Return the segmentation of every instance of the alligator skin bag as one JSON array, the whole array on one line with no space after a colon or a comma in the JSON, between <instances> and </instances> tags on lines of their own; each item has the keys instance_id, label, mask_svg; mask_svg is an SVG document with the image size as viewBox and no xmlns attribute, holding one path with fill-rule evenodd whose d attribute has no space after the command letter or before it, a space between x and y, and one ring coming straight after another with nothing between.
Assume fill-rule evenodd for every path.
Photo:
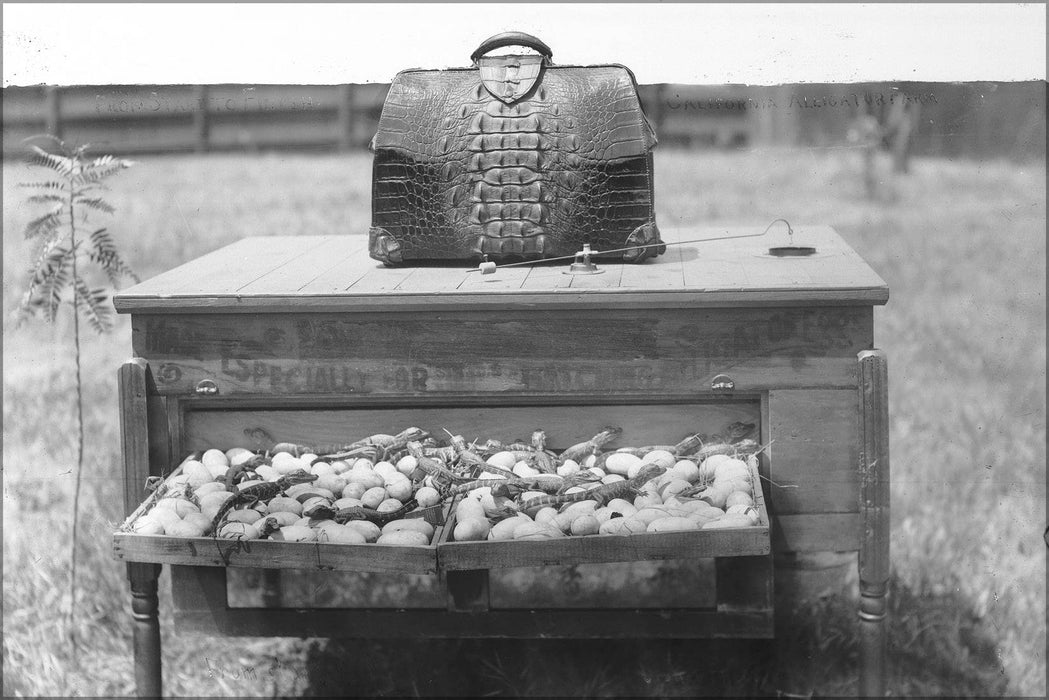
<instances>
[{"instance_id":1,"label":"alligator skin bag","mask_svg":"<svg viewBox=\"0 0 1049 700\"><path fill-rule=\"evenodd\" d=\"M425 261L529 260L574 255L587 242L597 251L631 248L607 257L634 263L664 252L654 216L652 151L657 139L642 110L632 72L620 65L558 66L551 63L552 52L542 41L528 34L510 32L487 39L472 55L473 67L444 70L405 70L394 77L370 148L374 151L370 256L388 265ZM488 52L506 46L532 47L539 55L485 56Z\"/></svg>"}]
</instances>

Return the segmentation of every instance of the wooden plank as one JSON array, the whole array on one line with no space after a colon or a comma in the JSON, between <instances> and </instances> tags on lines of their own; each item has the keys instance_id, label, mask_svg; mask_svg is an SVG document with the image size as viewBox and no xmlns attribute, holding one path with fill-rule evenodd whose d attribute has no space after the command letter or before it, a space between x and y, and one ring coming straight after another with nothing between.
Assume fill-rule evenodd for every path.
<instances>
[{"instance_id":1,"label":"wooden plank","mask_svg":"<svg viewBox=\"0 0 1049 700\"><path fill-rule=\"evenodd\" d=\"M363 236L355 236L352 241L355 245L349 248L345 247L338 252L331 255L334 264L322 273L305 281L296 291L305 295L318 294L330 294L343 291L351 286L369 271L358 264L361 258L367 259L367 238ZM351 241L340 241L344 247Z\"/></svg>"},{"instance_id":2,"label":"wooden plank","mask_svg":"<svg viewBox=\"0 0 1049 700\"><path fill-rule=\"evenodd\" d=\"M771 509L780 514L805 513L849 513L858 511L860 481L856 467L858 456L858 408L855 390L810 390L777 390L769 392L769 426L773 442L768 451L773 467L769 476L774 483L769 484Z\"/></svg>"},{"instance_id":3,"label":"wooden plank","mask_svg":"<svg viewBox=\"0 0 1049 700\"><path fill-rule=\"evenodd\" d=\"M366 639L413 638L524 638L683 639L706 638L772 638L773 624L771 613L748 612L722 613L706 610L512 610L495 610L482 614L427 610L347 610L335 609L313 610L268 610L261 614L255 610L191 610L177 609L174 618L180 630L212 635L243 636L289 636Z\"/></svg>"},{"instance_id":4,"label":"wooden plank","mask_svg":"<svg viewBox=\"0 0 1049 700\"><path fill-rule=\"evenodd\" d=\"M230 269L232 262L250 256L255 238L244 238L229 245L210 252L194 260L185 263L149 279L124 291L134 290L144 298L163 297L168 296L177 291L182 285L191 284L199 286L209 278L221 274Z\"/></svg>"},{"instance_id":5,"label":"wooden plank","mask_svg":"<svg viewBox=\"0 0 1049 700\"><path fill-rule=\"evenodd\" d=\"M748 284L758 287L784 290L817 288L827 286L827 281L815 277L811 274L813 258L763 256L757 252L750 252L749 257L737 256L732 260L739 266ZM722 265L716 257L703 259L703 266L694 265L688 269L687 281L691 282L697 274L706 274L709 278L709 267Z\"/></svg>"},{"instance_id":6,"label":"wooden plank","mask_svg":"<svg viewBox=\"0 0 1049 700\"><path fill-rule=\"evenodd\" d=\"M752 467L752 478L751 482L756 488L752 488L752 497L759 514L759 525L768 527L770 523L767 494L770 488L767 477L771 469L768 451L767 447L764 451L755 456L754 465L751 464L751 460L747 460L748 466ZM762 396L762 401L760 405L760 418L756 421L747 421L756 423L756 435L752 433L751 437L759 437L765 433L768 425L767 415L767 404L764 399L767 394ZM767 446L769 442L765 441L758 444Z\"/></svg>"},{"instance_id":7,"label":"wooden plank","mask_svg":"<svg viewBox=\"0 0 1049 700\"><path fill-rule=\"evenodd\" d=\"M210 293L218 294L239 292L241 288L254 281L295 263L298 259L307 255L315 248L324 244L328 239L324 237L311 236L306 239L295 237L256 237L254 246L244 254L237 264L207 279L188 281L173 291L184 294L199 294L206 289Z\"/></svg>"},{"instance_id":8,"label":"wooden plank","mask_svg":"<svg viewBox=\"0 0 1049 700\"><path fill-rule=\"evenodd\" d=\"M277 309L291 305L306 305L312 308L389 308L391 304L416 309L473 304L473 308L524 307L537 304L558 305L562 308L602 305L613 308L649 308L654 304L731 305L772 305L786 303L839 304L882 304L889 298L886 284L828 227L796 227L800 240L815 242L821 253L812 259L781 259L767 255L771 234L758 238L690 244L669 249L666 254L638 265L606 264L606 273L619 275L619 285L604 287L607 281L576 282L586 291L565 295L562 279L532 267L502 268L494 276L447 269L452 279L462 278L457 286L440 275L431 276L435 289L422 284L398 292L397 288L412 268L376 268L366 256L356 256L346 273L349 285L342 293L318 293L298 286L274 292L274 296L239 299L230 294L225 279L201 261L179 275L145 283L118 294L114 301L119 311L171 310L188 308ZM754 233L756 227L735 229L683 229L666 239L688 240L736 231ZM219 270L235 270L244 263L238 250L225 248ZM294 247L273 255L275 268L315 237L296 237ZM289 236L253 240L288 241ZM197 280L196 286L187 283L187 274ZM201 275L198 264L212 271Z\"/></svg>"},{"instance_id":9,"label":"wooden plank","mask_svg":"<svg viewBox=\"0 0 1049 700\"><path fill-rule=\"evenodd\" d=\"M826 308L735 309L666 309L658 313L613 309L595 313L544 309L508 310L496 316L486 312L445 311L439 318L423 313L316 314L222 315L196 313L137 315L132 320L133 347L152 361L180 356L203 358L327 358L332 359L405 357L424 353L430 357L468 359L576 356L585 359L651 359L714 356L746 359L785 355L801 366L807 358L836 357L854 361L857 353L872 346L873 312L869 307L830 307Z\"/></svg>"},{"instance_id":10,"label":"wooden plank","mask_svg":"<svg viewBox=\"0 0 1049 700\"><path fill-rule=\"evenodd\" d=\"M530 266L499 268L495 274L489 275L483 275L479 273L460 273L462 280L455 289L460 292L474 292L486 294L497 291L508 291L513 292L519 290L531 271Z\"/></svg>"},{"instance_id":11,"label":"wooden plank","mask_svg":"<svg viewBox=\"0 0 1049 700\"><path fill-rule=\"evenodd\" d=\"M375 294L379 292L392 292L406 279L414 272L414 268L409 267L389 268L378 262L372 261L366 273L348 285L344 292L348 291L355 295L362 294Z\"/></svg>"},{"instance_id":12,"label":"wooden plank","mask_svg":"<svg viewBox=\"0 0 1049 700\"><path fill-rule=\"evenodd\" d=\"M639 390L662 391L705 391L716 374L729 373L739 390L822 386L855 387L855 353L871 345L871 308L838 307L822 309L667 310L655 315L636 311L603 312L599 315L564 311L506 312L495 318L485 313L462 312L449 314L349 316L336 314L298 315L150 315L133 318L133 348L154 364L161 393L189 393L200 379L215 379L223 393L319 393Z\"/></svg>"},{"instance_id":13,"label":"wooden plank","mask_svg":"<svg viewBox=\"0 0 1049 700\"><path fill-rule=\"evenodd\" d=\"M820 513L789 515L780 515L770 512L773 550L779 552L855 551L859 549L863 528L862 516L858 513Z\"/></svg>"},{"instance_id":14,"label":"wooden plank","mask_svg":"<svg viewBox=\"0 0 1049 700\"><path fill-rule=\"evenodd\" d=\"M522 283L520 289L524 291L537 290L551 290L568 289L571 285L573 276L566 274L564 264L545 264L530 267L528 275Z\"/></svg>"},{"instance_id":15,"label":"wooden plank","mask_svg":"<svg viewBox=\"0 0 1049 700\"><path fill-rule=\"evenodd\" d=\"M695 265L684 267L685 281L685 286L705 289L736 290L742 292L752 285L747 275L746 266L734 256L706 254L701 247L695 250L686 249L682 253L689 261L696 260L699 256L703 256L703 267L698 269Z\"/></svg>"},{"instance_id":16,"label":"wooden plank","mask_svg":"<svg viewBox=\"0 0 1049 700\"><path fill-rule=\"evenodd\" d=\"M450 292L437 296L388 290L383 293L360 294L355 284L348 293L294 293L246 297L233 294L175 294L140 296L137 289L113 297L118 313L180 313L191 310L207 313L278 313L293 310L297 313L419 311L431 313L443 310L480 310L502 312L508 309L658 309L678 307L707 308L748 308L753 307L875 305L887 303L888 289L877 287L826 289L713 290L701 289L688 291L619 289L572 291L571 287L545 291L539 290L482 288Z\"/></svg>"},{"instance_id":17,"label":"wooden plank","mask_svg":"<svg viewBox=\"0 0 1049 700\"><path fill-rule=\"evenodd\" d=\"M183 430L181 401L177 399L167 399L167 412L166 417L169 439L169 452L170 458L169 462L161 467L160 474L167 475L171 466L182 459L182 455L186 452L183 448Z\"/></svg>"},{"instance_id":18,"label":"wooden plank","mask_svg":"<svg viewBox=\"0 0 1049 700\"><path fill-rule=\"evenodd\" d=\"M675 443L687 436L698 432L710 434L721 431L731 421L760 422L756 401L717 402L682 404L616 404L605 398L606 404L583 403L587 397L576 397L573 405L498 406L478 404L471 407L445 406L385 407L363 404L355 408L248 410L190 410L184 418L183 447L186 452L211 448L253 447L245 429L261 428L278 441L292 441L302 444L345 443L371 434L395 432L409 426L415 426L444 437L444 428L469 440L493 438L503 440L526 439L536 427L545 427L550 449L559 450L589 439L605 425L614 424L623 427L623 434L607 447Z\"/></svg>"},{"instance_id":19,"label":"wooden plank","mask_svg":"<svg viewBox=\"0 0 1049 700\"><path fill-rule=\"evenodd\" d=\"M395 289L399 292L417 292L426 293L453 290L462 282L462 276L467 273L464 267L433 266L420 266L412 268L413 272L400 282ZM473 275L479 275L479 272L474 272Z\"/></svg>"},{"instance_id":20,"label":"wooden plank","mask_svg":"<svg viewBox=\"0 0 1049 700\"><path fill-rule=\"evenodd\" d=\"M153 395L147 395L149 461L151 474L164 475L178 459L176 455L172 450L172 437L168 420L169 412L167 398Z\"/></svg>"},{"instance_id":21,"label":"wooden plank","mask_svg":"<svg viewBox=\"0 0 1049 700\"><path fill-rule=\"evenodd\" d=\"M599 259L595 259L599 270L599 274L570 274L565 276L569 278L571 288L578 290L585 289L614 289L620 286L626 265L620 264L602 264Z\"/></svg>"},{"instance_id":22,"label":"wooden plank","mask_svg":"<svg viewBox=\"0 0 1049 700\"><path fill-rule=\"evenodd\" d=\"M745 527L686 532L642 533L624 536L610 535L595 535L583 537L567 537L542 541L507 541L441 542L438 547L439 566L444 570L521 567L670 559L757 555L771 552L768 526ZM447 529L454 529L454 516Z\"/></svg>"},{"instance_id":23,"label":"wooden plank","mask_svg":"<svg viewBox=\"0 0 1049 700\"><path fill-rule=\"evenodd\" d=\"M757 391L763 389L805 389L813 387L846 387L855 380L855 363L841 357L813 360L800 368L794 359L782 357L741 361L728 357L707 357L691 360L592 361L568 358L557 360L528 359L513 363L501 360L477 363L382 360L307 360L287 359L265 360L157 360L158 391L165 395L191 395L198 382L207 378L216 382L222 395L235 396L266 395L361 395L413 397L497 393L522 395L592 393L600 391L635 395L656 392L684 392L709 393L712 381L717 375L729 373L738 391Z\"/></svg>"},{"instance_id":24,"label":"wooden plank","mask_svg":"<svg viewBox=\"0 0 1049 700\"><path fill-rule=\"evenodd\" d=\"M689 244L695 255L687 255L684 267L685 287L704 285L710 288L722 288L719 269L731 261L737 265L745 288L779 288L802 287L813 288L884 287L885 283L829 226L793 226L795 234L792 241L780 226L774 227L763 236ZM776 257L768 254L769 247L791 245L814 245L818 253L812 257ZM704 229L699 237L707 238L753 234L761 231L763 227L726 227L721 229Z\"/></svg>"},{"instance_id":25,"label":"wooden plank","mask_svg":"<svg viewBox=\"0 0 1049 700\"><path fill-rule=\"evenodd\" d=\"M192 566L236 566L281 569L314 569L322 571L371 571L428 574L436 573L436 555L434 546L398 546L371 544L355 545L347 544L282 542L269 540L233 541L207 537L190 538L140 535L133 533L116 533L113 542L114 555L118 560Z\"/></svg>"},{"instance_id":26,"label":"wooden plank","mask_svg":"<svg viewBox=\"0 0 1049 700\"><path fill-rule=\"evenodd\" d=\"M684 289L684 279L682 273L683 247L674 245L668 248L663 255L648 259L638 264L619 264L621 271L619 287L623 290L660 289L668 289L675 290ZM679 239L675 233L663 237L669 242Z\"/></svg>"},{"instance_id":27,"label":"wooden plank","mask_svg":"<svg viewBox=\"0 0 1049 700\"><path fill-rule=\"evenodd\" d=\"M803 271L810 279L832 287L841 287L856 283L858 279L863 280L862 276L858 277L855 267L851 265L852 259L850 255L840 250L831 250L824 252L820 252L810 257L797 258L798 264L798 269Z\"/></svg>"},{"instance_id":28,"label":"wooden plank","mask_svg":"<svg viewBox=\"0 0 1049 700\"><path fill-rule=\"evenodd\" d=\"M237 291L242 294L263 294L280 293L303 285L328 269L332 264L332 257L340 254L345 248L345 243L337 236L323 236L320 243L311 247L302 255L275 269L256 278L241 286Z\"/></svg>"},{"instance_id":29,"label":"wooden plank","mask_svg":"<svg viewBox=\"0 0 1049 700\"><path fill-rule=\"evenodd\" d=\"M120 412L120 426L124 480L124 498L125 514L130 515L140 504L146 479L150 474L150 446L148 440L150 429L148 398L149 367L143 358L134 358L121 365L118 376Z\"/></svg>"},{"instance_id":30,"label":"wooden plank","mask_svg":"<svg viewBox=\"0 0 1049 700\"><path fill-rule=\"evenodd\" d=\"M318 237L301 238L289 237L250 237L200 258L200 264L188 263L146 283L160 295L200 295L205 288L216 293L233 293L241 286L283 265L302 254L316 243Z\"/></svg>"}]
</instances>

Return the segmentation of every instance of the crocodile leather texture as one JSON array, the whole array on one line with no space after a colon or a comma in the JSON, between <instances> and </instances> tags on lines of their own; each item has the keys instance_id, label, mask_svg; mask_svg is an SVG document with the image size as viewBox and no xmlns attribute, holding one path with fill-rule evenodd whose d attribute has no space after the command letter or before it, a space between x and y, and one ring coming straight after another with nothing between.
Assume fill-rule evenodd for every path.
<instances>
[{"instance_id":1,"label":"crocodile leather texture","mask_svg":"<svg viewBox=\"0 0 1049 700\"><path fill-rule=\"evenodd\" d=\"M614 256L633 263L664 252L654 217L652 150L657 140L640 107L633 75L623 66L557 67L534 56L482 57L478 68L436 71L412 70L399 73L390 88L371 148L374 152L372 224L369 249L371 257L390 265L419 260L524 260L574 255L587 242L597 251L653 244Z\"/></svg>"}]
</instances>

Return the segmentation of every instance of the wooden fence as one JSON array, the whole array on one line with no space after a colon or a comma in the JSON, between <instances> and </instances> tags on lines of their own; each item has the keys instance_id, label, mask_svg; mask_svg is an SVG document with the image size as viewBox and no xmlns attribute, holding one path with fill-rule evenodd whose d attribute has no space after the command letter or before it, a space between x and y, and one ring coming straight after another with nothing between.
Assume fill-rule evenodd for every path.
<instances>
[{"instance_id":1,"label":"wooden fence","mask_svg":"<svg viewBox=\"0 0 1049 700\"><path fill-rule=\"evenodd\" d=\"M3 90L3 153L8 156L25 152L24 138L47 131L74 143L93 143L97 152L132 153L243 151L279 149L357 149L365 147L375 130L388 84L358 84L350 85L146 85L142 86L8 87ZM913 138L914 152L953 156L1045 157L1046 83L1036 81L1024 83L798 85L768 87L733 85L640 85L641 100L662 144L670 146L734 148L761 145L840 145L846 142L849 128L860 113L882 116L895 101L913 102L920 116Z\"/></svg>"}]
</instances>

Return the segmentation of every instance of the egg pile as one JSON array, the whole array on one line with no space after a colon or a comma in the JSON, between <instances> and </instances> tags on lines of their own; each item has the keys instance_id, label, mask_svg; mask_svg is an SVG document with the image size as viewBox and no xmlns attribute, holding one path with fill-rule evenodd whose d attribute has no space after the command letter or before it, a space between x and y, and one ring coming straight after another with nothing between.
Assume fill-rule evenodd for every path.
<instances>
[{"instance_id":1,"label":"egg pile","mask_svg":"<svg viewBox=\"0 0 1049 700\"><path fill-rule=\"evenodd\" d=\"M310 454L296 456L287 452L278 452L266 463L251 469L258 478L239 482L234 488L240 490L267 481L275 481L285 474L302 469L318 476L313 482L293 485L282 495L251 505L245 505L227 511L217 536L231 539L259 539L268 520L269 539L289 541L312 541L359 544L367 543L425 545L431 543L435 527L422 518L403 518L380 526L362 519L341 524L329 519L312 526L307 515L320 505L336 510L356 506L365 506L381 512L396 511L414 496L421 509L439 503L440 495L427 481L413 482L409 475L416 471L417 463L413 456L405 456L396 463L371 461L364 458L348 461L325 462ZM199 458L183 461L181 473L166 480L164 494L150 509L131 524L132 531L143 534L198 538L207 532L223 504L235 494L226 488L226 472L255 458L257 454L242 448L234 448L225 452L210 448Z\"/></svg>"},{"instance_id":2,"label":"egg pile","mask_svg":"<svg viewBox=\"0 0 1049 700\"><path fill-rule=\"evenodd\" d=\"M538 540L601 534L616 535L756 526L761 518L753 496L761 486L752 482L757 465L754 454L745 460L725 455L711 455L699 464L689 459L678 460L669 452L657 450L640 457L621 451L608 455L599 468L595 456L588 457L582 465L569 460L558 469L558 475L538 475L544 479L562 480L588 471L595 480L565 489L565 493L574 493L633 478L649 463L670 466L663 474L639 486L639 493L631 499L616 498L601 506L597 500L588 499L526 511L521 508L529 499L546 495L542 492L526 492L514 499L493 495L491 487L477 488L463 496L455 506L455 524L452 535L453 541L502 540ZM487 460L494 466L505 467L497 454Z\"/></svg>"}]
</instances>

